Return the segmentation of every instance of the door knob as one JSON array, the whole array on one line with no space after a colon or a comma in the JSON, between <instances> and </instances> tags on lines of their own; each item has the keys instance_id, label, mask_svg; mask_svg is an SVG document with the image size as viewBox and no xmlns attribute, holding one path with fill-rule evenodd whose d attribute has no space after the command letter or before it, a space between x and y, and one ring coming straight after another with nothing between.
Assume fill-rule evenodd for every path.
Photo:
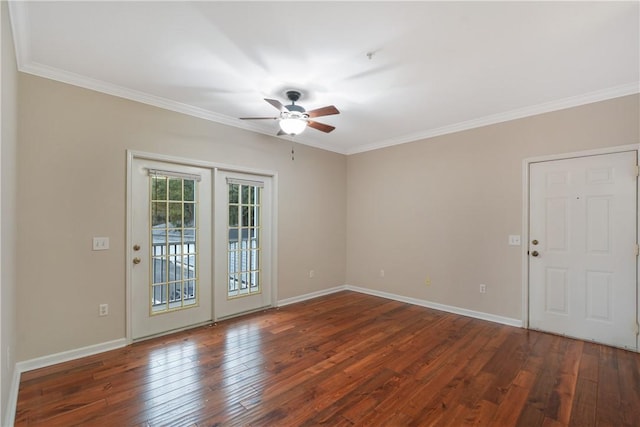
<instances>
[{"instance_id":1,"label":"door knob","mask_svg":"<svg viewBox=\"0 0 640 427\"><path fill-rule=\"evenodd\" d=\"M139 257L136 257L133 259L133 263L137 265L138 264L142 261L141 260Z\"/></svg>"},{"instance_id":2,"label":"door knob","mask_svg":"<svg viewBox=\"0 0 640 427\"><path fill-rule=\"evenodd\" d=\"M538 251L532 251L531 254L534 257L538 257L539 255Z\"/></svg>"}]
</instances>

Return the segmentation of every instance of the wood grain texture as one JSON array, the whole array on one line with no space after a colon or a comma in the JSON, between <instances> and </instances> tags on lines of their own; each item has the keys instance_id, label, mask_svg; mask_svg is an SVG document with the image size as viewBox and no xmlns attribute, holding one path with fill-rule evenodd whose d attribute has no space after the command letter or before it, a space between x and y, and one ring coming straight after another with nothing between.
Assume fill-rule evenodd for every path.
<instances>
[{"instance_id":1,"label":"wood grain texture","mask_svg":"<svg viewBox=\"0 0 640 427\"><path fill-rule=\"evenodd\" d=\"M16 416L16 426L314 426L319 425L342 426L363 425L386 426L590 426L594 425L640 426L640 354L585 342L506 326L352 292L343 292L139 343L116 350L22 374Z\"/></svg>"}]
</instances>

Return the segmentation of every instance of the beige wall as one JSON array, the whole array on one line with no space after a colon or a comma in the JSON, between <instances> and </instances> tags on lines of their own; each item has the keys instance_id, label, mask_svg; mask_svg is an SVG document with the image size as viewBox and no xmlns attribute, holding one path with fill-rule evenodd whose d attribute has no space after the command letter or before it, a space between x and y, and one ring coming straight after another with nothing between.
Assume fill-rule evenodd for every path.
<instances>
[{"instance_id":1,"label":"beige wall","mask_svg":"<svg viewBox=\"0 0 640 427\"><path fill-rule=\"evenodd\" d=\"M0 150L0 216L1 220L0 231L0 382L0 423L4 423L9 419L7 415L12 408L7 408L10 387L12 383L15 369L16 337L15 307L16 301L16 266L15 262L16 242L16 201L17 183L16 174L17 128L17 70L7 4L3 0L0 5L1 51L1 105L0 109L1 123Z\"/></svg>"},{"instance_id":2,"label":"beige wall","mask_svg":"<svg viewBox=\"0 0 640 427\"><path fill-rule=\"evenodd\" d=\"M18 226L18 260L19 282L17 301L18 361L123 338L125 334L125 152L132 149L279 172L279 293L279 300L348 284L512 318L521 319L521 248L507 246L507 235L522 233L522 160L527 157L639 142L638 96L630 96L346 157L297 144L295 161L291 161L288 142L24 74L19 75ZM110 236L111 251L91 252L92 236ZM110 303L110 317L97 317L98 303ZM487 294L478 294L479 283L487 284ZM432 285L423 283L428 275ZM307 277L312 268L316 277Z\"/></svg>"},{"instance_id":3,"label":"beige wall","mask_svg":"<svg viewBox=\"0 0 640 427\"><path fill-rule=\"evenodd\" d=\"M515 319L522 319L522 273L521 248L507 245L508 234L522 234L522 161L528 157L629 144L640 143L639 97L635 95L522 119L350 156L347 162L347 284ZM488 285L486 295L479 294L480 283ZM431 286L424 284L427 277L431 278ZM380 269L385 269L385 277L380 277Z\"/></svg>"},{"instance_id":4,"label":"beige wall","mask_svg":"<svg viewBox=\"0 0 640 427\"><path fill-rule=\"evenodd\" d=\"M253 133L41 78L20 73L19 90L19 182L18 267L20 272L17 304L19 361L123 338L125 334L125 228L126 149L130 149L273 171L279 173L278 298L284 299L344 284L346 271L346 156L301 145L296 146L295 162L290 159L291 142ZM110 251L97 252L91 250L92 236L110 236ZM110 304L110 316L98 317L99 303ZM309 279L308 269L315 269L315 278Z\"/></svg>"}]
</instances>

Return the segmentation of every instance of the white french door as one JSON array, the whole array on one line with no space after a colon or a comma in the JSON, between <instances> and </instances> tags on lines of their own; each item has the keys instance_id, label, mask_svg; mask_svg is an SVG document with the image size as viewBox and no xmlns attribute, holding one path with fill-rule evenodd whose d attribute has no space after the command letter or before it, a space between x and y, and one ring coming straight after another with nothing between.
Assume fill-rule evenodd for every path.
<instances>
[{"instance_id":1,"label":"white french door","mask_svg":"<svg viewBox=\"0 0 640 427\"><path fill-rule=\"evenodd\" d=\"M631 349L637 349L637 229L637 151L624 152L533 163L529 165L530 224L528 249L529 253L529 320L532 328Z\"/></svg>"},{"instance_id":2,"label":"white french door","mask_svg":"<svg viewBox=\"0 0 640 427\"><path fill-rule=\"evenodd\" d=\"M211 212L212 208L211 173L209 169L135 158L131 162L130 188L131 194L130 219L131 223L130 254L130 296L131 336L133 340L161 334L210 321L212 317L212 280L211 265L212 253Z\"/></svg>"},{"instance_id":3,"label":"white french door","mask_svg":"<svg viewBox=\"0 0 640 427\"><path fill-rule=\"evenodd\" d=\"M216 208L215 227L215 265L214 308L216 320L230 317L272 305L272 185L272 177L261 176L216 170L215 201Z\"/></svg>"}]
</instances>

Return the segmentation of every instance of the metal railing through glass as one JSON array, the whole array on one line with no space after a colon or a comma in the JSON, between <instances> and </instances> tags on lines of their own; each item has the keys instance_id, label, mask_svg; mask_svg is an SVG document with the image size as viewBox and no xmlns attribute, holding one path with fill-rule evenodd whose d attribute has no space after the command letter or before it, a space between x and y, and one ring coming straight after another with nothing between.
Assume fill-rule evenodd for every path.
<instances>
[{"instance_id":1,"label":"metal railing through glass","mask_svg":"<svg viewBox=\"0 0 640 427\"><path fill-rule=\"evenodd\" d=\"M152 284L151 301L152 311L156 312L197 304L196 267L196 243L193 239L182 239L190 236L167 236L163 229L161 233L154 233L154 241L152 245Z\"/></svg>"}]
</instances>

